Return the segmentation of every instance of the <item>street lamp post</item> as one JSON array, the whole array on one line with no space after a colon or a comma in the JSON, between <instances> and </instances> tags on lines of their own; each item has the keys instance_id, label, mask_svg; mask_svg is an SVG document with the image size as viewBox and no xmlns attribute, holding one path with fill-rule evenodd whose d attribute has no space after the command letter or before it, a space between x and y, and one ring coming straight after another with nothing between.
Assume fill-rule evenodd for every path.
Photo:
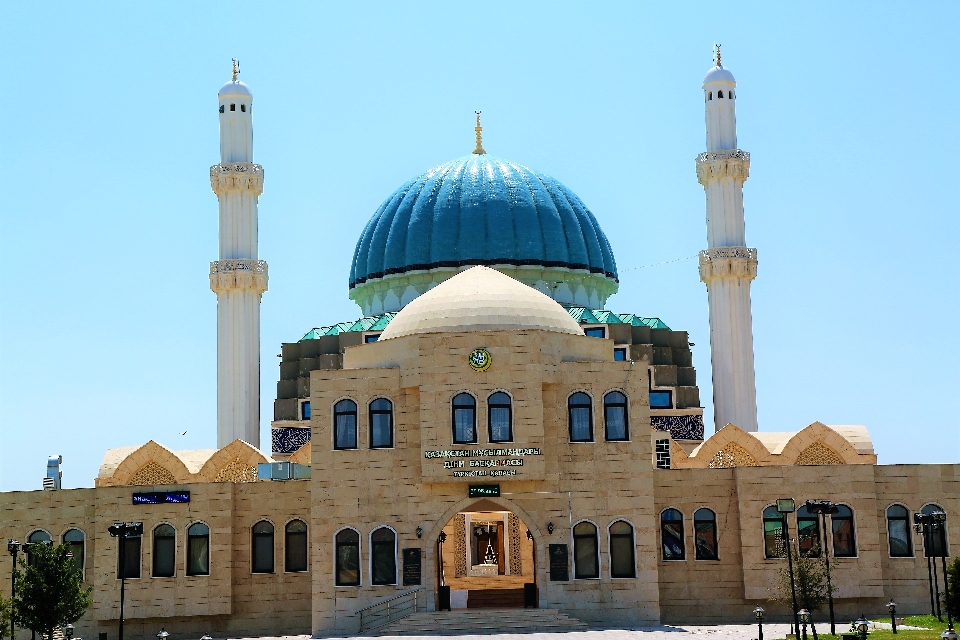
<instances>
[{"instance_id":1,"label":"street lamp post","mask_svg":"<svg viewBox=\"0 0 960 640\"><path fill-rule=\"evenodd\" d=\"M896 603L891 599L887 606L889 612L891 617L891 621L892 629L893 634L897 634L896 615Z\"/></svg>"},{"instance_id":2,"label":"street lamp post","mask_svg":"<svg viewBox=\"0 0 960 640\"><path fill-rule=\"evenodd\" d=\"M788 564L788 569L791 587L793 619L794 625L794 635L799 629L798 607L792 559L792 552L789 534L789 526L787 514L795 512L795 500L791 498L783 498L776 501L777 511L781 514L782 518L784 535Z\"/></svg>"},{"instance_id":3,"label":"street lamp post","mask_svg":"<svg viewBox=\"0 0 960 640\"><path fill-rule=\"evenodd\" d=\"M930 594L931 608L931 615L939 616L937 612L937 605L934 588L934 568L931 563L932 559L930 555L924 553L926 558L928 573L928 581ZM929 527L924 521L925 515L920 513L914 513L914 528L915 532L922 535L923 547L925 549L929 548Z\"/></svg>"},{"instance_id":4,"label":"street lamp post","mask_svg":"<svg viewBox=\"0 0 960 640\"><path fill-rule=\"evenodd\" d=\"M763 625L764 609L758 605L753 611L757 621L758 625L758 640L763 640Z\"/></svg>"},{"instance_id":5,"label":"street lamp post","mask_svg":"<svg viewBox=\"0 0 960 640\"><path fill-rule=\"evenodd\" d=\"M119 555L119 572L121 581L120 602L120 611L118 637L119 640L123 640L124 622L124 610L125 588L126 569L125 560L125 540L129 538L142 536L143 530L143 522L135 522L127 523L119 522L109 527L108 530L111 536L119 538L120 542Z\"/></svg>"},{"instance_id":6,"label":"street lamp post","mask_svg":"<svg viewBox=\"0 0 960 640\"><path fill-rule=\"evenodd\" d=\"M818 517L822 517L822 546L824 553L828 585L828 599L830 623L831 635L836 635L833 593L833 589L831 577L829 557L830 553L830 547L827 542L827 527L826 523L827 515L836 513L840 510L832 502L825 500L818 501L808 500L806 503L808 510L818 514Z\"/></svg>"},{"instance_id":7,"label":"street lamp post","mask_svg":"<svg viewBox=\"0 0 960 640\"><path fill-rule=\"evenodd\" d=\"M67 639L68 640L72 640L75 631L75 627L71 624L67 624L64 628L64 633Z\"/></svg>"},{"instance_id":8,"label":"street lamp post","mask_svg":"<svg viewBox=\"0 0 960 640\"><path fill-rule=\"evenodd\" d=\"M170 636L169 632L165 632L165 628L161 628L161 631L155 636L160 640L167 640Z\"/></svg>"},{"instance_id":9,"label":"street lamp post","mask_svg":"<svg viewBox=\"0 0 960 640\"><path fill-rule=\"evenodd\" d=\"M9 538L7 547L12 559L11 582L11 606L15 596L15 577L17 556L21 548L21 544L17 541ZM11 615L10 624L11 640L15 640L15 616Z\"/></svg>"},{"instance_id":10,"label":"street lamp post","mask_svg":"<svg viewBox=\"0 0 960 640\"><path fill-rule=\"evenodd\" d=\"M854 623L855 626L860 636L861 640L866 640L867 636L867 631L869 622L862 614Z\"/></svg>"},{"instance_id":11,"label":"street lamp post","mask_svg":"<svg viewBox=\"0 0 960 640\"><path fill-rule=\"evenodd\" d=\"M798 617L802 626L802 640L807 640L807 625L810 621L810 612L805 608L796 613Z\"/></svg>"},{"instance_id":12,"label":"street lamp post","mask_svg":"<svg viewBox=\"0 0 960 640\"><path fill-rule=\"evenodd\" d=\"M942 511L938 511L930 514L934 520L933 529L939 530L940 544L940 553L944 584L944 592L948 623L948 630L953 630L953 623L951 609L951 598L949 586L946 562L946 513Z\"/></svg>"}]
</instances>

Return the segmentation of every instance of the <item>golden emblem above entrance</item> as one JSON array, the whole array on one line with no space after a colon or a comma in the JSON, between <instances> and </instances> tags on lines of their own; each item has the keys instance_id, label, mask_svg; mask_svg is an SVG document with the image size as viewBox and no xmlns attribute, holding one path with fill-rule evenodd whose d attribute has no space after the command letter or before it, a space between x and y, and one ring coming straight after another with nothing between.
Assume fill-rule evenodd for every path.
<instances>
[{"instance_id":1,"label":"golden emblem above entrance","mask_svg":"<svg viewBox=\"0 0 960 640\"><path fill-rule=\"evenodd\" d=\"M485 371L492 365L492 355L484 348L477 348L472 351L468 359L469 364L472 369L479 372Z\"/></svg>"}]
</instances>

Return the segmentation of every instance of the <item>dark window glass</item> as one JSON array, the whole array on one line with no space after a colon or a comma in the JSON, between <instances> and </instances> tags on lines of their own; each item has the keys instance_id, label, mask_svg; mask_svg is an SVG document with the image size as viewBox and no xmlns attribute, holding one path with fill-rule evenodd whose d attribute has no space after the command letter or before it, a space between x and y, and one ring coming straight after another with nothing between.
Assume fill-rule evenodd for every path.
<instances>
[{"instance_id":1,"label":"dark window glass","mask_svg":"<svg viewBox=\"0 0 960 640\"><path fill-rule=\"evenodd\" d=\"M900 505L893 505L887 508L887 522L889 554L893 557L912 557L913 553L909 515L906 509Z\"/></svg>"},{"instance_id":2,"label":"dark window glass","mask_svg":"<svg viewBox=\"0 0 960 640\"><path fill-rule=\"evenodd\" d=\"M72 561L83 571L84 566L85 537L82 531L75 529L69 529L63 536L63 542L69 545L70 551L73 555Z\"/></svg>"},{"instance_id":3,"label":"dark window glass","mask_svg":"<svg viewBox=\"0 0 960 640\"><path fill-rule=\"evenodd\" d=\"M717 95L718 99L724 98L722 90L720 92L719 90Z\"/></svg>"},{"instance_id":4,"label":"dark window glass","mask_svg":"<svg viewBox=\"0 0 960 640\"><path fill-rule=\"evenodd\" d=\"M224 113L225 109L224 105L220 105L219 110L220 113Z\"/></svg>"},{"instance_id":5,"label":"dark window glass","mask_svg":"<svg viewBox=\"0 0 960 640\"><path fill-rule=\"evenodd\" d=\"M136 537L118 538L123 546L123 577L130 579L141 578L141 543L142 537ZM119 570L117 578L121 577Z\"/></svg>"},{"instance_id":6,"label":"dark window glass","mask_svg":"<svg viewBox=\"0 0 960 640\"><path fill-rule=\"evenodd\" d=\"M820 557L821 553L820 532L819 520L817 514L809 511L806 506L802 506L796 510L797 524L797 539L800 554L811 557Z\"/></svg>"},{"instance_id":7,"label":"dark window glass","mask_svg":"<svg viewBox=\"0 0 960 640\"><path fill-rule=\"evenodd\" d=\"M712 100L713 99L713 95L712 92L709 92L708 96L708 100Z\"/></svg>"},{"instance_id":8,"label":"dark window glass","mask_svg":"<svg viewBox=\"0 0 960 640\"><path fill-rule=\"evenodd\" d=\"M573 442L588 442L593 440L592 425L592 409L590 396L581 392L572 394L568 400L570 440Z\"/></svg>"},{"instance_id":9,"label":"dark window glass","mask_svg":"<svg viewBox=\"0 0 960 640\"><path fill-rule=\"evenodd\" d=\"M763 514L764 550L766 558L778 558L785 557L784 528L784 515L778 512L775 506L770 506L764 509Z\"/></svg>"},{"instance_id":10,"label":"dark window glass","mask_svg":"<svg viewBox=\"0 0 960 640\"><path fill-rule=\"evenodd\" d=\"M298 572L307 571L307 526L302 520L294 520L286 525L285 532L285 571L290 572Z\"/></svg>"},{"instance_id":11,"label":"dark window glass","mask_svg":"<svg viewBox=\"0 0 960 640\"><path fill-rule=\"evenodd\" d=\"M611 578L635 578L635 567L633 533L633 529L631 525L623 521L619 521L611 524L610 531Z\"/></svg>"},{"instance_id":12,"label":"dark window glass","mask_svg":"<svg viewBox=\"0 0 960 640\"><path fill-rule=\"evenodd\" d=\"M376 585L387 585L396 584L396 554L395 533L387 527L381 527L373 532L371 539L372 583Z\"/></svg>"},{"instance_id":13,"label":"dark window glass","mask_svg":"<svg viewBox=\"0 0 960 640\"><path fill-rule=\"evenodd\" d=\"M605 430L606 441L621 441L628 440L627 400L624 394L616 391L608 392L604 397L604 408Z\"/></svg>"},{"instance_id":14,"label":"dark window glass","mask_svg":"<svg viewBox=\"0 0 960 640\"><path fill-rule=\"evenodd\" d=\"M393 446L393 406L391 401L383 398L379 398L370 403L370 443L371 448L388 448Z\"/></svg>"},{"instance_id":15,"label":"dark window glass","mask_svg":"<svg viewBox=\"0 0 960 640\"><path fill-rule=\"evenodd\" d=\"M311 401L306 401L301 404L301 420L307 420L311 419L312 412L311 411Z\"/></svg>"},{"instance_id":16,"label":"dark window glass","mask_svg":"<svg viewBox=\"0 0 960 640\"><path fill-rule=\"evenodd\" d=\"M477 441L476 432L476 400L469 394L465 393L461 393L454 397L452 405L453 421L453 439L454 443L473 443Z\"/></svg>"},{"instance_id":17,"label":"dark window glass","mask_svg":"<svg viewBox=\"0 0 960 640\"><path fill-rule=\"evenodd\" d=\"M627 348L614 348L614 361L627 361Z\"/></svg>"},{"instance_id":18,"label":"dark window glass","mask_svg":"<svg viewBox=\"0 0 960 640\"><path fill-rule=\"evenodd\" d=\"M733 99L735 96L734 97L734 93L732 90L728 92L728 97L729 99Z\"/></svg>"},{"instance_id":19,"label":"dark window glass","mask_svg":"<svg viewBox=\"0 0 960 640\"><path fill-rule=\"evenodd\" d=\"M360 586L359 535L355 530L346 529L339 532L336 536L336 586Z\"/></svg>"},{"instance_id":20,"label":"dark window glass","mask_svg":"<svg viewBox=\"0 0 960 640\"><path fill-rule=\"evenodd\" d=\"M335 449L353 449L357 448L357 404L351 400L341 400L334 405L334 445Z\"/></svg>"},{"instance_id":21,"label":"dark window glass","mask_svg":"<svg viewBox=\"0 0 960 640\"><path fill-rule=\"evenodd\" d=\"M928 539L924 541L924 551L925 557L949 557L947 545L945 545L946 521L944 523L933 528ZM935 504L930 504L925 506L921 509L921 513L926 514L930 514L938 512L946 513L943 508Z\"/></svg>"},{"instance_id":22,"label":"dark window glass","mask_svg":"<svg viewBox=\"0 0 960 640\"><path fill-rule=\"evenodd\" d=\"M235 104L231 104L230 107L230 111L232 112L236 111L236 106Z\"/></svg>"},{"instance_id":23,"label":"dark window glass","mask_svg":"<svg viewBox=\"0 0 960 640\"><path fill-rule=\"evenodd\" d=\"M209 536L209 527L202 523L195 523L188 528L187 565L187 575L209 575L210 571L209 560L210 543Z\"/></svg>"},{"instance_id":24,"label":"dark window glass","mask_svg":"<svg viewBox=\"0 0 960 640\"><path fill-rule=\"evenodd\" d=\"M162 524L153 529L153 544L152 577L171 577L175 575L175 560L176 550L175 529L171 525Z\"/></svg>"},{"instance_id":25,"label":"dark window glass","mask_svg":"<svg viewBox=\"0 0 960 640\"><path fill-rule=\"evenodd\" d=\"M369 334L371 335L367 335L363 338L365 343L370 343L377 342L380 336L380 334Z\"/></svg>"},{"instance_id":26,"label":"dark window glass","mask_svg":"<svg viewBox=\"0 0 960 640\"><path fill-rule=\"evenodd\" d=\"M584 329L585 335L589 337L601 338L605 338L605 327L592 327Z\"/></svg>"},{"instance_id":27,"label":"dark window glass","mask_svg":"<svg viewBox=\"0 0 960 640\"><path fill-rule=\"evenodd\" d=\"M38 530L33 532L28 536L27 541L29 543L48 543L52 541L51 537L46 531ZM29 551L29 547L28 546L25 552L28 565L32 565L33 561L32 556Z\"/></svg>"},{"instance_id":28,"label":"dark window glass","mask_svg":"<svg viewBox=\"0 0 960 640\"><path fill-rule=\"evenodd\" d=\"M683 516L677 509L667 509L661 515L662 556L664 560L681 560L685 559L685 551L683 527Z\"/></svg>"},{"instance_id":29,"label":"dark window glass","mask_svg":"<svg viewBox=\"0 0 960 640\"><path fill-rule=\"evenodd\" d=\"M837 505L837 513L831 514L832 537L833 553L835 557L853 557L857 555L854 523L853 514L850 508L844 505Z\"/></svg>"},{"instance_id":30,"label":"dark window glass","mask_svg":"<svg viewBox=\"0 0 960 640\"><path fill-rule=\"evenodd\" d=\"M259 521L252 529L252 573L274 573L274 526L270 523L266 521Z\"/></svg>"},{"instance_id":31,"label":"dark window glass","mask_svg":"<svg viewBox=\"0 0 960 640\"><path fill-rule=\"evenodd\" d=\"M656 391L650 391L649 395L650 405L650 409L668 409L672 408L672 392L668 390L658 390Z\"/></svg>"},{"instance_id":32,"label":"dark window glass","mask_svg":"<svg viewBox=\"0 0 960 640\"><path fill-rule=\"evenodd\" d=\"M488 399L489 442L507 442L512 441L512 408L510 396L502 392L495 392Z\"/></svg>"},{"instance_id":33,"label":"dark window glass","mask_svg":"<svg viewBox=\"0 0 960 640\"><path fill-rule=\"evenodd\" d=\"M716 515L711 509L705 508L701 508L696 511L694 515L695 541L695 558L698 560L718 560L717 543L717 534Z\"/></svg>"},{"instance_id":34,"label":"dark window glass","mask_svg":"<svg viewBox=\"0 0 960 640\"><path fill-rule=\"evenodd\" d=\"M241 104L241 112L246 112L246 106L245 104Z\"/></svg>"},{"instance_id":35,"label":"dark window glass","mask_svg":"<svg viewBox=\"0 0 960 640\"><path fill-rule=\"evenodd\" d=\"M591 522L580 522L573 528L574 538L574 551L575 579L592 579L599 578L598 553L598 538L597 529Z\"/></svg>"}]
</instances>

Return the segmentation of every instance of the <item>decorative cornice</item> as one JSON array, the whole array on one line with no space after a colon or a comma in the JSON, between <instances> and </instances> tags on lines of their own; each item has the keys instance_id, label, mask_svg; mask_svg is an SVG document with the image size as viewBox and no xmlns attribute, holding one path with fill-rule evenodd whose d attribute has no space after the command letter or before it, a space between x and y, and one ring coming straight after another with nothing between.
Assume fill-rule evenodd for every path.
<instances>
[{"instance_id":1,"label":"decorative cornice","mask_svg":"<svg viewBox=\"0 0 960 640\"><path fill-rule=\"evenodd\" d=\"M709 284L710 280L721 278L737 278L749 281L755 278L757 274L757 252L756 248L740 247L717 247L701 251L699 255L699 267L700 277L702 281Z\"/></svg>"},{"instance_id":2,"label":"decorative cornice","mask_svg":"<svg viewBox=\"0 0 960 640\"><path fill-rule=\"evenodd\" d=\"M259 196L263 190L263 182L264 174L262 166L257 164L241 162L242 163L223 163L211 166L210 171L211 187L218 196L229 190L246 190L253 191L255 196Z\"/></svg>"},{"instance_id":3,"label":"decorative cornice","mask_svg":"<svg viewBox=\"0 0 960 640\"><path fill-rule=\"evenodd\" d=\"M228 290L239 289L252 289L261 294L267 290L268 276L268 270L266 261L249 259L233 259L229 260L215 261L210 263L210 288L217 294Z\"/></svg>"},{"instance_id":4,"label":"decorative cornice","mask_svg":"<svg viewBox=\"0 0 960 640\"><path fill-rule=\"evenodd\" d=\"M744 181L749 177L750 153L738 149L726 150L705 152L698 155L696 161L696 166L698 181L705 187L708 181L724 177L731 177Z\"/></svg>"}]
</instances>

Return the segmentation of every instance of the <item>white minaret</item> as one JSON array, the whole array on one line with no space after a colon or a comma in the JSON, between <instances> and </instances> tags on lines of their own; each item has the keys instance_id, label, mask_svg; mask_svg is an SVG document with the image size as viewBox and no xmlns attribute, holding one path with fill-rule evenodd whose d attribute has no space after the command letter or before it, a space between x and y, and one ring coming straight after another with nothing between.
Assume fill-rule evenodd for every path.
<instances>
[{"instance_id":1,"label":"white minaret","mask_svg":"<svg viewBox=\"0 0 960 640\"><path fill-rule=\"evenodd\" d=\"M757 272L757 250L746 246L742 189L749 172L750 154L737 148L736 119L736 83L731 72L722 66L718 46L715 66L708 71L703 82L706 125L706 152L699 155L696 163L698 179L705 189L708 249L699 253L700 276L708 291L715 425L717 430L731 423L747 431L758 431L750 290L750 284Z\"/></svg>"},{"instance_id":2,"label":"white minaret","mask_svg":"<svg viewBox=\"0 0 960 640\"><path fill-rule=\"evenodd\" d=\"M267 263L258 259L258 198L263 188L263 168L253 162L252 95L247 85L237 80L238 64L234 60L233 79L219 90L220 149L221 162L210 169L211 185L219 200L219 260L210 265L210 287L217 294L218 368L218 402L217 447L222 447L239 438L259 449L260 416L260 300L267 287Z\"/></svg>"}]
</instances>

